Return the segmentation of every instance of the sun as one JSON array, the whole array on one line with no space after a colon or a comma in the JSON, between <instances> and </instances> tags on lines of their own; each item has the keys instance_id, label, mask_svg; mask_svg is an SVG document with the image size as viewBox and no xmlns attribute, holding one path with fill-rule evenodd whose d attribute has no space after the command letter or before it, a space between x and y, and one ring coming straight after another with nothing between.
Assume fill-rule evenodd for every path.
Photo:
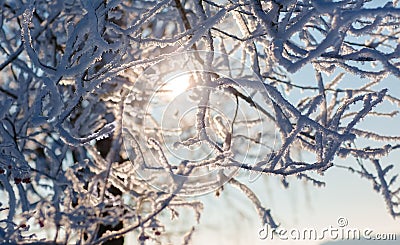
<instances>
[{"instance_id":1,"label":"sun","mask_svg":"<svg viewBox=\"0 0 400 245\"><path fill-rule=\"evenodd\" d=\"M165 92L168 97L172 98L176 97L180 94L182 93L190 86L191 74L187 73L183 74L181 74L176 76L171 79L170 79L164 84L162 88L163 92Z\"/></svg>"}]
</instances>

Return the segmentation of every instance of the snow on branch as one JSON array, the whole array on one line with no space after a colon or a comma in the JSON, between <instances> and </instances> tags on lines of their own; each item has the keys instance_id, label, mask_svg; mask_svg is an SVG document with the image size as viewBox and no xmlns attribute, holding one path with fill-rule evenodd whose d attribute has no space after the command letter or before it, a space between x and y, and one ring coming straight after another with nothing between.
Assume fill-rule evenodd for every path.
<instances>
[{"instance_id":1,"label":"snow on branch","mask_svg":"<svg viewBox=\"0 0 400 245\"><path fill-rule=\"evenodd\" d=\"M400 14L399 1L358 0L351 1L261 0L209 1L156 0L142 1L99 0L87 1L6 1L0 1L0 195L4 196L0 213L0 243L62 243L97 244L115 239L123 242L128 233L135 234L139 243L191 242L198 227L202 225L203 203L194 196L214 192L220 197L225 185L233 185L253 204L262 223L277 226L270 210L263 206L263 197L254 193L246 182L239 180L239 174L249 173L249 182L270 175L281 177L283 187L288 187L291 178L308 182L318 187L324 187L323 174L331 168L344 168L359 177L368 179L382 196L392 217L399 217L398 165L391 159L400 148L400 136L395 128L400 104L396 79L400 78ZM186 230L178 232L174 222L186 221L182 208L194 211Z\"/></svg>"}]
</instances>

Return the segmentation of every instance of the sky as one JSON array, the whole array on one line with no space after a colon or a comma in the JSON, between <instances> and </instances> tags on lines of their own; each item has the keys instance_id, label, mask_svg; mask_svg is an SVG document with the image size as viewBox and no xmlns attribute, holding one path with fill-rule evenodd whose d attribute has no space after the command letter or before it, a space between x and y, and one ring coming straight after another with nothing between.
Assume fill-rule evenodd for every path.
<instances>
[{"instance_id":1,"label":"sky","mask_svg":"<svg viewBox=\"0 0 400 245\"><path fill-rule=\"evenodd\" d=\"M249 183L249 172L242 172L240 180L255 192L264 206L271 209L272 215L281 228L288 230L295 230L314 229L320 234L329 227L339 228L338 220L345 220L347 224L341 230L356 229L361 231L370 230L373 235L380 234L397 234L397 239L400 239L400 223L389 215L383 197L373 189L372 185L369 181L351 173L346 170L333 167L325 172L324 176L314 175L320 180L325 182L326 186L320 188L304 182L293 177L289 179L290 186L286 190L282 185L279 178L275 176L262 176L253 183ZM329 243L328 238L323 240L308 240L296 241L291 239L284 241L277 238L273 240L267 239L263 240L259 238L259 232L262 227L258 216L251 202L239 191L233 187L226 185L218 198L214 192L198 197L204 204L204 209L201 216L200 224L196 226L196 231L193 236L192 244L212 244L266 244L281 245L290 244L299 245L303 244L312 245L352 245L351 241L344 242L339 240ZM399 116L391 118L381 118L367 117L357 127L388 135L400 135ZM292 75L291 79L297 84L315 86L315 75L311 66L306 66L298 72ZM393 77L389 77L373 88L377 90L388 88L390 94L400 97L397 84L398 80ZM347 74L340 84L340 88L352 88L361 86L370 81ZM176 230L184 232L188 230L188 224L192 225L194 222L191 214L183 212L175 225ZM289 94L285 94L283 87L281 91L292 104L296 104L300 99L313 94L309 92L294 90ZM390 163L396 164L400 157L400 153L394 152L389 156L381 159L385 164ZM399 106L388 103L384 103L376 108L380 111L391 111ZM341 159L336 157L334 164L347 165L354 163L353 158ZM328 75L324 75L325 82L329 82L338 72ZM308 154L301 155L305 161L314 161ZM379 242L370 242L364 244L391 244ZM359 140L360 145L368 142ZM165 88L175 90L174 86Z\"/></svg>"},{"instance_id":2,"label":"sky","mask_svg":"<svg viewBox=\"0 0 400 245\"><path fill-rule=\"evenodd\" d=\"M278 179L270 176L258 180L251 186L259 194L262 202L272 209L272 214L276 219L286 230L297 229L314 228L320 232L331 226L338 227L338 218L345 218L349 221L347 226L350 230L354 228L362 230L370 229L377 233L395 233L400 234L400 223L392 218L387 211L382 197L372 190L371 184L344 171L331 169L327 171L325 178L327 185L320 189L297 180L293 181L290 188L284 189L280 184ZM205 209L202 217L200 230L194 236L193 244L204 244L205 240L209 244L308 244L313 245L321 244L325 241L296 241L262 240L258 239L258 233L261 228L257 215L250 202L246 199L233 188L227 188L219 198L212 194L203 197L205 201Z\"/></svg>"},{"instance_id":3,"label":"sky","mask_svg":"<svg viewBox=\"0 0 400 245\"><path fill-rule=\"evenodd\" d=\"M263 176L253 183L246 182L258 195L264 206L270 208L274 218L285 230L313 228L322 233L325 228L334 227L338 228L338 219L343 218L349 223L342 229L372 230L372 234L397 234L397 240L400 240L400 221L392 218L388 212L383 197L373 189L372 183L343 169L331 168L318 178L326 182L326 186L319 188L294 178L291 179L289 188L285 189L280 183L279 178L272 176ZM306 245L343 245L362 244L342 241L315 240L297 241L292 240L284 241L278 239L270 240L259 240L258 233L262 227L255 210L249 200L237 190L231 187L227 187L218 198L213 194L201 197L204 201L205 207L200 226L193 238L193 244L255 244L269 244L278 245L283 244ZM379 119L367 118L363 121L361 126L388 135L400 135L399 116L392 118ZM293 81L314 82L314 74L310 67L306 67L292 76ZM398 94L396 87L397 79L388 76L379 86L390 88L388 93ZM346 76L343 83L350 87L366 82L356 77ZM394 152L388 157L381 158L383 162L398 164L399 153ZM351 163L354 159L336 159L334 163L344 165ZM295 92L288 97L294 101L306 95ZM375 241L370 241L364 244L395 244L389 242ZM392 105L386 104L378 108L382 110L392 110ZM242 181L249 181L245 176Z\"/></svg>"}]
</instances>

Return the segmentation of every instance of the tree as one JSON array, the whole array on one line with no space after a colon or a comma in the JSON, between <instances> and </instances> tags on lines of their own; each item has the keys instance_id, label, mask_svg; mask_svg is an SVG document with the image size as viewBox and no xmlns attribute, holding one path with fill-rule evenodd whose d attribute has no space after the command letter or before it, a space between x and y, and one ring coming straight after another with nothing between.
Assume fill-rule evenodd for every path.
<instances>
[{"instance_id":1,"label":"tree","mask_svg":"<svg viewBox=\"0 0 400 245\"><path fill-rule=\"evenodd\" d=\"M322 174L332 168L344 168L371 181L375 190L381 193L391 215L395 218L399 216L400 187L396 187L398 173L394 165L380 160L399 148L400 137L372 131L361 122L367 118L396 117L400 101L384 83L386 77L400 78L399 1L347 0L340 1L276 0L183 1L179 0L147 1L91 1L1 1L0 64L0 168L1 192L6 198L0 210L0 241L34 243L45 234L44 242L97 244L123 240L127 233L134 231L140 243L152 240L163 242L169 230L166 214L178 219L179 209L186 208L194 210L194 223L199 222L203 203L189 197L213 191L219 196L225 185L232 185L238 188L253 202L262 223L274 227L278 225L268 208L261 205L261 200L242 179L246 177L252 180L265 175L281 176L283 185L288 186L287 178L296 177L320 186L324 185ZM316 76L305 81L293 81L290 75L306 67L312 68ZM183 243L188 244L195 229L195 223L182 237ZM305 96L295 102L289 95L305 90ZM337 164L337 157L350 159L347 165ZM298 152L312 156L304 160Z\"/></svg>"}]
</instances>

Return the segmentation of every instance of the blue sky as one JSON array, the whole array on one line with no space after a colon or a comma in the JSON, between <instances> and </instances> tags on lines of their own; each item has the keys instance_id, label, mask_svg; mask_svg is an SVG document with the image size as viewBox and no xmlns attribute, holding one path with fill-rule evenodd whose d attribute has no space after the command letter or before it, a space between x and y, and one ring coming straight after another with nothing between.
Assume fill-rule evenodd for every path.
<instances>
[{"instance_id":1,"label":"blue sky","mask_svg":"<svg viewBox=\"0 0 400 245\"><path fill-rule=\"evenodd\" d=\"M343 217L347 219L349 228L370 229L375 233L397 233L397 239L400 239L400 222L392 218L388 212L383 198L380 194L373 190L373 186L369 181L347 171L343 169L331 168L323 175L317 178L326 182L326 186L319 188L291 177L289 189L282 188L279 178L272 176L263 176L254 183L247 183L258 195L263 204L272 210L273 217L286 229L314 228L320 230L330 226L337 226L338 218ZM263 241L258 238L258 232L261 227L255 210L250 202L238 191L231 187L227 187L221 196L217 198L213 193L202 197L205 202L205 208L198 232L193 237L194 244L218 244L297 244L318 245L327 241ZM387 135L400 135L399 116L392 118L378 118L368 117L361 123L360 127ZM293 81L297 83L315 83L314 74L308 65L292 77ZM388 77L378 86L388 88L390 93L394 95L399 94L396 84L398 80L392 77ZM368 80L346 75L341 86L349 87L358 86L368 81ZM399 152L392 152L390 156L382 158L382 162L398 164ZM296 91L287 97L293 102L305 96L308 92L300 93ZM354 164L354 158L344 159L336 158L335 163L345 165ZM377 108L382 111L389 111L398 106L387 103ZM249 181L246 177L241 181ZM310 156L302 155L306 159ZM345 244L337 242L331 244ZM380 243L367 243L371 244L382 244Z\"/></svg>"}]
</instances>

